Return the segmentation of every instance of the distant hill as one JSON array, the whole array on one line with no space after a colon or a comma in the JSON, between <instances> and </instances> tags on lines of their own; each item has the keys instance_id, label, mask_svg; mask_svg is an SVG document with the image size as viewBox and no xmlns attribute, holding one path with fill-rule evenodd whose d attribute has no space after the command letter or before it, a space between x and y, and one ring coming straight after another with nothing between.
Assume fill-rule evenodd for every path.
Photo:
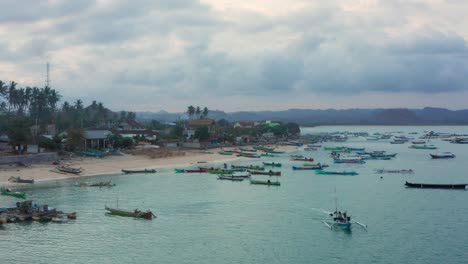
<instances>
[{"instance_id":1,"label":"distant hill","mask_svg":"<svg viewBox=\"0 0 468 264\"><path fill-rule=\"evenodd\" d=\"M435 108L428 107L421 109L408 109L404 108L386 109L346 109L342 110L330 109L321 110L305 109L291 109L283 111L247 111L227 113L219 110L211 111L208 117L216 120L225 119L231 122L240 121L254 121L271 120L287 122L295 122L304 125L468 125L468 110L451 110L440 108ZM160 112L149 112L137 113L137 118L141 120L151 120L153 119L165 122L171 122L181 118L186 120L187 116L185 113L170 113L162 111Z\"/></svg>"}]
</instances>

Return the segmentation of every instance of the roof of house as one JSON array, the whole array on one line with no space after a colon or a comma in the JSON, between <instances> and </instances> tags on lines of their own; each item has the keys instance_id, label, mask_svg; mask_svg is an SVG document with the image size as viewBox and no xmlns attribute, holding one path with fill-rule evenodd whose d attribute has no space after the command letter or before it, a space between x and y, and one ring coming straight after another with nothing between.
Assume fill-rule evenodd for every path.
<instances>
[{"instance_id":1,"label":"roof of house","mask_svg":"<svg viewBox=\"0 0 468 264\"><path fill-rule=\"evenodd\" d=\"M215 120L206 118L204 119L195 119L190 121L189 124L191 126L210 126L215 124L216 123Z\"/></svg>"},{"instance_id":2,"label":"roof of house","mask_svg":"<svg viewBox=\"0 0 468 264\"><path fill-rule=\"evenodd\" d=\"M250 121L240 121L237 123L241 126L255 126L256 124L256 122Z\"/></svg>"},{"instance_id":3,"label":"roof of house","mask_svg":"<svg viewBox=\"0 0 468 264\"><path fill-rule=\"evenodd\" d=\"M125 121L127 122L126 123L131 126L134 127L142 127L143 129L144 125L134 120L130 119L129 119Z\"/></svg>"},{"instance_id":4,"label":"roof of house","mask_svg":"<svg viewBox=\"0 0 468 264\"><path fill-rule=\"evenodd\" d=\"M112 132L108 130L86 130L84 133L85 138L88 139L106 139L108 136L112 134Z\"/></svg>"}]
</instances>

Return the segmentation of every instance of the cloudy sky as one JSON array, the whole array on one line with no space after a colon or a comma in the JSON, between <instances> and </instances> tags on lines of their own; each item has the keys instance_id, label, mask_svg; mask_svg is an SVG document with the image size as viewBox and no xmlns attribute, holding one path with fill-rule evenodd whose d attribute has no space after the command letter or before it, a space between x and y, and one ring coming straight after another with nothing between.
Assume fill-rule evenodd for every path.
<instances>
[{"instance_id":1,"label":"cloudy sky","mask_svg":"<svg viewBox=\"0 0 468 264\"><path fill-rule=\"evenodd\" d=\"M67 100L101 101L114 110L153 111L184 111L189 104L230 111L241 110L275 110L293 108L416 107L432 106L459 109L468 107L468 0L227 0L47 0L0 0L0 80L14 80L23 85L44 86L46 61L50 61L52 85Z\"/></svg>"}]
</instances>

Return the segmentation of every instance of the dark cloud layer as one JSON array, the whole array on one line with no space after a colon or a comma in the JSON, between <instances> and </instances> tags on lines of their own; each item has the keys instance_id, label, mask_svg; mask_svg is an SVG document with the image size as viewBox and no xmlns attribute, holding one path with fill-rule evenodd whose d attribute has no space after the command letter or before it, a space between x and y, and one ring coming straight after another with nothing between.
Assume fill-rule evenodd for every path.
<instances>
[{"instance_id":1,"label":"dark cloud layer","mask_svg":"<svg viewBox=\"0 0 468 264\"><path fill-rule=\"evenodd\" d=\"M448 2L441 7L420 1L377 1L370 7L351 6L351 11L341 5L340 1L324 1L322 6L312 5L280 15L269 15L248 11L240 11L234 14L216 9L208 4L193 0L81 1L10 1L0 3L2 14L0 18L0 63L17 66L19 74L25 74L42 60L50 59L60 76L55 76L56 84L66 88L63 93L70 98L85 93L91 97L108 90L119 96L107 98L111 102L117 104L126 100L124 93L138 90L143 101L149 102L154 95L164 93L167 97L184 98L193 93L217 97L266 95L277 100L293 92L309 95L318 94L344 96L370 92L385 93L413 92L418 93L441 93L453 91L467 91L468 62L467 33L455 24L451 27L451 15L468 6L462 2ZM445 18L444 27L434 27L430 22L435 13L439 12L435 25ZM0 80L5 75L0 69Z\"/></svg>"}]
</instances>

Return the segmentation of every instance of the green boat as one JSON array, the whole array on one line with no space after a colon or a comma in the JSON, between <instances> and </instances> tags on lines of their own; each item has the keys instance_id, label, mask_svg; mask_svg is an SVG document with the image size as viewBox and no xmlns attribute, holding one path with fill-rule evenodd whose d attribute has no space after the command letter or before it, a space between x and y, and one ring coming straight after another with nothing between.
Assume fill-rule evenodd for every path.
<instances>
[{"instance_id":1,"label":"green boat","mask_svg":"<svg viewBox=\"0 0 468 264\"><path fill-rule=\"evenodd\" d=\"M272 163L264 162L262 163L266 166L278 167L282 167L282 164L280 163L270 162Z\"/></svg>"},{"instance_id":2,"label":"green boat","mask_svg":"<svg viewBox=\"0 0 468 264\"><path fill-rule=\"evenodd\" d=\"M224 175L233 174L234 171L230 170L212 170L207 173L219 175Z\"/></svg>"},{"instance_id":3,"label":"green boat","mask_svg":"<svg viewBox=\"0 0 468 264\"><path fill-rule=\"evenodd\" d=\"M122 169L121 171L124 173L128 174L135 173L155 173L158 172L154 169L150 169L138 170L128 170Z\"/></svg>"},{"instance_id":4,"label":"green boat","mask_svg":"<svg viewBox=\"0 0 468 264\"><path fill-rule=\"evenodd\" d=\"M262 185L263 185L280 186L280 182L277 181L275 182L268 180L267 181L253 180L251 178L250 182L251 184Z\"/></svg>"},{"instance_id":5,"label":"green boat","mask_svg":"<svg viewBox=\"0 0 468 264\"><path fill-rule=\"evenodd\" d=\"M19 198L26 199L26 193L22 192L17 192L9 190L10 189L1 188L1 190L0 190L2 195L11 196Z\"/></svg>"},{"instance_id":6,"label":"green boat","mask_svg":"<svg viewBox=\"0 0 468 264\"><path fill-rule=\"evenodd\" d=\"M324 147L324 150L338 152L349 152L348 148L344 147Z\"/></svg>"},{"instance_id":7,"label":"green boat","mask_svg":"<svg viewBox=\"0 0 468 264\"><path fill-rule=\"evenodd\" d=\"M340 172L336 171L328 171L318 170L317 169L316 174L323 175L338 175L353 176L358 175L358 173L353 171L344 171Z\"/></svg>"},{"instance_id":8,"label":"green boat","mask_svg":"<svg viewBox=\"0 0 468 264\"><path fill-rule=\"evenodd\" d=\"M277 156L267 153L262 153L261 156L264 157L275 157Z\"/></svg>"},{"instance_id":9,"label":"green boat","mask_svg":"<svg viewBox=\"0 0 468 264\"><path fill-rule=\"evenodd\" d=\"M283 151L267 151L267 153L274 154L283 154L287 152Z\"/></svg>"},{"instance_id":10,"label":"green boat","mask_svg":"<svg viewBox=\"0 0 468 264\"><path fill-rule=\"evenodd\" d=\"M106 206L105 208L108 212L109 214L114 215L129 217L142 218L150 220L154 217L155 218L156 216L149 210L145 212L140 211L137 209L136 209L133 211L129 211L125 210L117 209L110 208Z\"/></svg>"},{"instance_id":11,"label":"green boat","mask_svg":"<svg viewBox=\"0 0 468 264\"><path fill-rule=\"evenodd\" d=\"M218 154L223 155L233 155L233 152L220 151L219 153L218 151Z\"/></svg>"},{"instance_id":12,"label":"green boat","mask_svg":"<svg viewBox=\"0 0 468 264\"><path fill-rule=\"evenodd\" d=\"M185 173L185 169L177 168L173 169L175 170L175 173Z\"/></svg>"}]
</instances>

